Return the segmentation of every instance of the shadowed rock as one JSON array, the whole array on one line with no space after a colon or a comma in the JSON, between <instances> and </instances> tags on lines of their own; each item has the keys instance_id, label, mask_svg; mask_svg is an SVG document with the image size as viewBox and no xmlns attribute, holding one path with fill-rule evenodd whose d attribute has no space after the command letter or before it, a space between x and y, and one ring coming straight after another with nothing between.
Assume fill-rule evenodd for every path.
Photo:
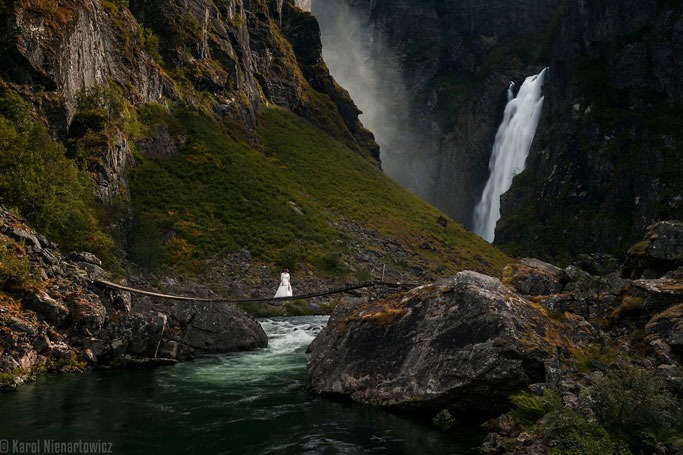
<instances>
[{"instance_id":1,"label":"shadowed rock","mask_svg":"<svg viewBox=\"0 0 683 455\"><path fill-rule=\"evenodd\" d=\"M622 276L630 278L659 278L683 265L683 222L677 221L662 221L649 226L643 240L629 249L628 256L622 271Z\"/></svg>"},{"instance_id":2,"label":"shadowed rock","mask_svg":"<svg viewBox=\"0 0 683 455\"><path fill-rule=\"evenodd\" d=\"M468 271L431 285L417 288L395 298L362 306L337 308L326 327L310 346L308 359L309 387L317 393L345 395L356 401L386 407L432 412L446 409L461 413L494 414L508 407L507 397L531 383L545 380L544 362L553 357L562 341L557 334L557 323L548 318L544 309L529 302L511 291L495 278Z\"/></svg>"},{"instance_id":3,"label":"shadowed rock","mask_svg":"<svg viewBox=\"0 0 683 455\"><path fill-rule=\"evenodd\" d=\"M524 258L519 261L506 266L503 272L503 282L509 285L522 294L535 296L540 295L546 295L559 293L563 287L561 280L562 270L554 265L532 258Z\"/></svg>"}]
</instances>

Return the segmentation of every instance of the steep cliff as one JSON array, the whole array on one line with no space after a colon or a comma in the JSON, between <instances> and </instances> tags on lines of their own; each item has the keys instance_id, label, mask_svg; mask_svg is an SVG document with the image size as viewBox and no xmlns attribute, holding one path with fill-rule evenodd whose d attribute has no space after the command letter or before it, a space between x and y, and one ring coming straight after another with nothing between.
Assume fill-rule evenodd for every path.
<instances>
[{"instance_id":1,"label":"steep cliff","mask_svg":"<svg viewBox=\"0 0 683 455\"><path fill-rule=\"evenodd\" d=\"M381 146L383 167L389 175L467 226L471 224L472 212L486 181L493 138L502 114L507 86L511 80L519 82L546 64L548 43L556 26L562 0L470 2L450 2L439 0L423 2L407 2L399 0L361 1L313 1L312 10L321 23L325 55L332 72L350 92L363 111L362 120L376 135Z\"/></svg>"},{"instance_id":2,"label":"steep cliff","mask_svg":"<svg viewBox=\"0 0 683 455\"><path fill-rule=\"evenodd\" d=\"M174 302L133 296L127 292L94 285L93 280L113 278L101 267L102 263L95 255L85 252L62 254L55 243L30 228L0 205L0 367L0 390L15 387L36 374L45 371L73 372L91 367L124 365L143 366L167 365L190 358L196 353L238 351L267 346L267 337L258 323L233 305L216 303L208 305L194 302Z\"/></svg>"},{"instance_id":3,"label":"steep cliff","mask_svg":"<svg viewBox=\"0 0 683 455\"><path fill-rule=\"evenodd\" d=\"M9 83L33 101L36 106L61 138L65 137L69 126L78 108L78 96L111 80L124 90L127 98L135 103L141 103L158 100L164 95L164 81L159 67L145 50L139 32L139 27L130 13L123 9L116 9L117 17L113 16L114 9L102 6L110 3L94 0L69 0L57 3L45 1L23 1L5 2L0 20L3 24L0 41L4 62L0 74L5 82Z\"/></svg>"},{"instance_id":4,"label":"steep cliff","mask_svg":"<svg viewBox=\"0 0 683 455\"><path fill-rule=\"evenodd\" d=\"M349 1L313 2L312 9L321 22L326 55L333 73L347 87L365 113L362 120L375 132L382 149L383 167L387 173L470 228L472 213L488 174L488 162L495 132L503 113L505 90L510 80L517 82L549 65L544 112L528 162L528 167L502 199L502 215L495 242L511 253L539 256L565 263L588 251L624 254L628 245L644 234L647 225L659 219L682 218L681 138L681 77L681 7L677 2L616 1L588 4L579 1L455 2ZM352 53L352 60L344 59L342 46Z\"/></svg>"},{"instance_id":5,"label":"steep cliff","mask_svg":"<svg viewBox=\"0 0 683 455\"><path fill-rule=\"evenodd\" d=\"M91 175L97 200L110 213L100 221L112 231L121 249L135 237L134 227L139 224L129 185L135 152L150 156L174 156L191 137L173 138L166 125L146 128L145 108L154 104L168 110L180 106L202 113L214 121L233 122L232 129L249 143L244 146L257 145L256 131L262 107L276 105L300 115L363 156L379 157L372 135L359 122L355 106L345 91L335 84L322 61L318 27L311 15L294 6L293 2L251 2L231 1L155 2L80 0L58 2L26 0L1 3L0 49L5 60L0 73L1 115L14 122L5 133L44 138L28 130L29 123L46 124L57 143L65 145L66 155ZM42 212L49 212L47 200L32 204L30 195L17 190L5 202L17 206L32 221L67 244L45 224ZM7 153L8 163L3 169L8 189L13 186L11 175L29 170L24 180L40 179L39 163L12 164ZM18 147L27 161L35 160L35 144Z\"/></svg>"},{"instance_id":6,"label":"steep cliff","mask_svg":"<svg viewBox=\"0 0 683 455\"><path fill-rule=\"evenodd\" d=\"M659 2L614 0L597 4L569 1L554 45L546 89L548 103L524 173L516 178L510 191L502 200L502 219L497 228L496 243L507 246L511 251L569 260L569 253L593 251L623 254L630 243L642 236L650 222L666 219L681 219L683 215L683 142L681 116L683 112L683 82L680 77L683 65L683 6L678 2Z\"/></svg>"},{"instance_id":7,"label":"steep cliff","mask_svg":"<svg viewBox=\"0 0 683 455\"><path fill-rule=\"evenodd\" d=\"M15 207L28 221L70 249L91 250L122 269L130 265L189 274L208 268L239 273L246 265L225 264L226 258L244 251L254 263L294 267L299 264L311 273L361 277L386 264L387 272L402 280L428 277L469 266L485 272L500 269L504 255L474 238L386 178L379 170L377 143L358 119L359 111L345 90L332 79L321 56L320 32L315 18L291 1L190 0L150 1L71 0L63 2L25 0L1 3L2 49L8 60L0 72L0 137L3 145L0 178L6 204ZM59 199L63 193L75 193L67 200Z\"/></svg>"},{"instance_id":8,"label":"steep cliff","mask_svg":"<svg viewBox=\"0 0 683 455\"><path fill-rule=\"evenodd\" d=\"M301 115L314 124L353 147L360 145L364 151L377 155L377 150L370 133L361 126L352 100L334 83L322 61L319 33L315 20L291 1L264 1L244 2L239 0L223 1L206 0L162 2L147 2L131 0L130 9L142 25L155 33L159 38L159 51L165 63L179 77L188 79L196 90L206 91L218 97L219 109L235 114L250 127L254 127L262 105L271 103Z\"/></svg>"}]
</instances>

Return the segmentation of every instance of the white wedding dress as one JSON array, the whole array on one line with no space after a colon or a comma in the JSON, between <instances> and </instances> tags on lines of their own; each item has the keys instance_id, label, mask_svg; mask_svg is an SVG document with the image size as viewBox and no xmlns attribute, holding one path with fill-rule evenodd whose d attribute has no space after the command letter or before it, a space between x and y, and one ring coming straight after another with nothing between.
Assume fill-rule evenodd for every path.
<instances>
[{"instance_id":1,"label":"white wedding dress","mask_svg":"<svg viewBox=\"0 0 683 455\"><path fill-rule=\"evenodd\" d=\"M293 295L291 286L290 281L290 277L289 273L283 272L281 276L280 284L274 297L275 298L285 297L289 297Z\"/></svg>"}]
</instances>

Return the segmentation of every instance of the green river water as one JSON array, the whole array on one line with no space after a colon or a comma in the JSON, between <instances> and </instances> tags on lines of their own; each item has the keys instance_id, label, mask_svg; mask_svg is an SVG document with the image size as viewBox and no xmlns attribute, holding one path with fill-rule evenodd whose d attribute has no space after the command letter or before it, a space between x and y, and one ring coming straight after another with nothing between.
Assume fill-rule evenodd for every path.
<instances>
[{"instance_id":1,"label":"green river water","mask_svg":"<svg viewBox=\"0 0 683 455\"><path fill-rule=\"evenodd\" d=\"M260 320L269 337L269 347L258 351L208 356L174 366L150 370L115 370L83 375L56 375L44 377L13 392L0 395L0 453L208 454L470 454L479 441L475 436L460 438L438 431L429 425L366 406L319 397L306 391L305 349L326 322L326 317L292 317Z\"/></svg>"}]
</instances>

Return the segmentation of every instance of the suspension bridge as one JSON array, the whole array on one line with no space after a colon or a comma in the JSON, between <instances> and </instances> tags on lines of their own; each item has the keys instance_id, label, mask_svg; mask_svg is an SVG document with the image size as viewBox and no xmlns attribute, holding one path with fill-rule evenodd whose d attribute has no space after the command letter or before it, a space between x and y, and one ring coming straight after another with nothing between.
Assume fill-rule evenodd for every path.
<instances>
[{"instance_id":1,"label":"suspension bridge","mask_svg":"<svg viewBox=\"0 0 683 455\"><path fill-rule=\"evenodd\" d=\"M137 294L166 299L173 300L214 303L266 303L283 302L293 300L304 300L312 298L350 292L359 289L373 287L380 287L402 289L408 289L418 286L417 284L405 283L396 283L380 281L369 281L338 288L286 297L261 297L242 299L233 299L221 297L204 298L200 297L174 295L141 289L124 285L101 279L94 279L93 283L102 287L121 290Z\"/></svg>"}]
</instances>

